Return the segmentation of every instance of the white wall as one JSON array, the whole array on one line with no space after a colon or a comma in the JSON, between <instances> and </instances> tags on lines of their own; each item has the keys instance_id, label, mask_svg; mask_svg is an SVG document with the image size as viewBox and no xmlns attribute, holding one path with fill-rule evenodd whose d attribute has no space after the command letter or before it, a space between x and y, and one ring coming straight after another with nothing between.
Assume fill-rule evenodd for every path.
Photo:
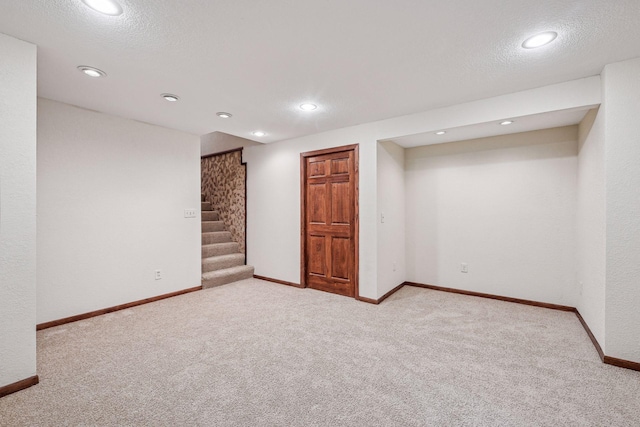
<instances>
[{"instance_id":1,"label":"white wall","mask_svg":"<svg viewBox=\"0 0 640 427\"><path fill-rule=\"evenodd\" d=\"M606 244L607 248L606 265L606 355L640 363L640 119L640 58L633 60L607 65L603 74L606 140L605 156L606 174Z\"/></svg>"},{"instance_id":2,"label":"white wall","mask_svg":"<svg viewBox=\"0 0 640 427\"><path fill-rule=\"evenodd\" d=\"M604 151L605 147L605 129L604 125L605 105L598 109L591 110L579 125L579 145L577 182L576 247L576 276L579 293L578 301L576 306L601 346L605 352L605 296L606 262L605 165Z\"/></svg>"},{"instance_id":3,"label":"white wall","mask_svg":"<svg viewBox=\"0 0 640 427\"><path fill-rule=\"evenodd\" d=\"M377 235L378 255L377 276L378 296L383 295L405 281L405 203L404 162L405 150L393 142L392 141L378 142L377 149ZM384 223L381 221L384 214Z\"/></svg>"},{"instance_id":4,"label":"white wall","mask_svg":"<svg viewBox=\"0 0 640 427\"><path fill-rule=\"evenodd\" d=\"M601 80L599 75L586 78L480 100L431 110L424 112L383 120L375 123L377 129L376 134L378 140L393 139L397 137L460 127L483 123L488 123L554 111L560 111L586 107L595 107L601 103Z\"/></svg>"},{"instance_id":5,"label":"white wall","mask_svg":"<svg viewBox=\"0 0 640 427\"><path fill-rule=\"evenodd\" d=\"M38 249L37 322L41 323L200 285L201 265L200 218L184 219L184 209L193 208L200 212L200 184L199 137L181 132L95 112L44 99L38 99L38 209L37 235ZM153 272L157 269L162 270L163 278L155 281Z\"/></svg>"},{"instance_id":6,"label":"white wall","mask_svg":"<svg viewBox=\"0 0 640 427\"><path fill-rule=\"evenodd\" d=\"M244 148L243 159L247 164L247 264L255 266L255 274L300 284L300 153L344 145L359 144L359 207L360 211L359 290L360 296L374 299L378 297L376 281L377 266L376 261L376 141L367 127L353 127L266 145Z\"/></svg>"},{"instance_id":7,"label":"white wall","mask_svg":"<svg viewBox=\"0 0 640 427\"><path fill-rule=\"evenodd\" d=\"M350 127L285 141L245 148L243 158L247 165L247 263L256 266L256 274L296 283L300 282L300 197L299 156L301 152L356 143L360 145L360 296L376 299L383 295L378 292L387 286L377 287L377 141L440 129L501 120L505 118L597 105L600 101L600 77L587 78L497 97L432 110L421 113Z\"/></svg>"},{"instance_id":8,"label":"white wall","mask_svg":"<svg viewBox=\"0 0 640 427\"><path fill-rule=\"evenodd\" d=\"M261 145L260 143L243 138L221 132L214 132L200 136L201 146L201 156L205 156L211 154L236 149L243 147Z\"/></svg>"},{"instance_id":9,"label":"white wall","mask_svg":"<svg viewBox=\"0 0 640 427\"><path fill-rule=\"evenodd\" d=\"M551 303L574 306L576 302L575 275L574 271L577 152L577 126L553 129L406 149L406 228L407 280L415 282ZM461 262L468 263L468 273L461 273Z\"/></svg>"},{"instance_id":10,"label":"white wall","mask_svg":"<svg viewBox=\"0 0 640 427\"><path fill-rule=\"evenodd\" d=\"M5 35L0 34L0 331L0 387L28 378L36 374L35 321L36 313L36 46Z\"/></svg>"}]
</instances>

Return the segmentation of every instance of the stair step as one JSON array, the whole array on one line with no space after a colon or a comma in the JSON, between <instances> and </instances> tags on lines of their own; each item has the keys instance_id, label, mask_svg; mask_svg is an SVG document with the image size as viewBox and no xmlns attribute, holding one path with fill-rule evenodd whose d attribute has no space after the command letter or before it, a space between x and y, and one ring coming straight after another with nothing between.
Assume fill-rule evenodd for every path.
<instances>
[{"instance_id":1,"label":"stair step","mask_svg":"<svg viewBox=\"0 0 640 427\"><path fill-rule=\"evenodd\" d=\"M207 272L202 275L202 285L204 289L222 285L253 277L254 267L243 265L242 266L238 266L215 271Z\"/></svg>"},{"instance_id":2,"label":"stair step","mask_svg":"<svg viewBox=\"0 0 640 427\"><path fill-rule=\"evenodd\" d=\"M205 194L202 194L201 192L201 202L205 202Z\"/></svg>"},{"instance_id":3,"label":"stair step","mask_svg":"<svg viewBox=\"0 0 640 427\"><path fill-rule=\"evenodd\" d=\"M225 226L223 222L221 221L203 221L202 224L202 233L214 232L218 232L225 231Z\"/></svg>"},{"instance_id":4,"label":"stair step","mask_svg":"<svg viewBox=\"0 0 640 427\"><path fill-rule=\"evenodd\" d=\"M216 211L203 211L202 214L202 221L219 221L219 213Z\"/></svg>"},{"instance_id":5,"label":"stair step","mask_svg":"<svg viewBox=\"0 0 640 427\"><path fill-rule=\"evenodd\" d=\"M212 209L210 202L201 202L201 210L204 211L211 211Z\"/></svg>"},{"instance_id":6,"label":"stair step","mask_svg":"<svg viewBox=\"0 0 640 427\"><path fill-rule=\"evenodd\" d=\"M202 272L204 273L212 271L220 270L238 266L244 265L245 259L245 255L241 253L236 253L234 254L224 255L207 258L202 260Z\"/></svg>"},{"instance_id":7,"label":"stair step","mask_svg":"<svg viewBox=\"0 0 640 427\"><path fill-rule=\"evenodd\" d=\"M219 243L203 245L202 248L202 258L206 258L213 257L221 255L233 254L239 252L239 244L236 242L230 242L226 243Z\"/></svg>"},{"instance_id":8,"label":"stair step","mask_svg":"<svg viewBox=\"0 0 640 427\"><path fill-rule=\"evenodd\" d=\"M212 232L202 232L202 244L205 245L217 243L231 242L232 240L230 232L226 231L216 231ZM204 228L204 222L203 225Z\"/></svg>"}]
</instances>

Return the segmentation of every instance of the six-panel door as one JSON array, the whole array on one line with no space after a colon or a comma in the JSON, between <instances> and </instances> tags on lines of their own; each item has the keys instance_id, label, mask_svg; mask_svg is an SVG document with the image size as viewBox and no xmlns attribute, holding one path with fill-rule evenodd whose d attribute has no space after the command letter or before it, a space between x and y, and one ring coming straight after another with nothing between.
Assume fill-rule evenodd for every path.
<instances>
[{"instance_id":1,"label":"six-panel door","mask_svg":"<svg viewBox=\"0 0 640 427\"><path fill-rule=\"evenodd\" d=\"M348 296L355 296L356 263L355 224L356 213L355 188L355 162L354 149L346 151L307 157L305 159L305 197L306 201L305 224L305 236L306 285L312 288Z\"/></svg>"}]
</instances>

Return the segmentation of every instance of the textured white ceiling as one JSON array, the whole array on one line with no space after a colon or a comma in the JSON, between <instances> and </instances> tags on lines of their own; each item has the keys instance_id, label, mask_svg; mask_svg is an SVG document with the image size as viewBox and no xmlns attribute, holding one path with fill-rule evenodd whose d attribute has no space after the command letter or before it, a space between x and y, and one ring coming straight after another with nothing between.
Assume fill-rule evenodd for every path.
<instances>
[{"instance_id":1,"label":"textured white ceiling","mask_svg":"<svg viewBox=\"0 0 640 427\"><path fill-rule=\"evenodd\" d=\"M103 16L89 9L79 0L0 0L0 31L39 45L39 95L94 110L200 134L219 131L264 142L269 142L412 113L598 74L605 64L640 56L640 0L484 0L480 1L382 0L120 0L125 13L118 17ZM519 48L525 37L546 30L559 32L556 43L533 51ZM109 73L106 79L89 79L76 70L77 65L91 65ZM311 113L298 111L298 104L312 100L322 107ZM180 95L182 101L170 104L159 97L164 91ZM216 111L232 112L234 117L225 121L215 116ZM269 135L255 139L250 132L261 128Z\"/></svg>"},{"instance_id":2,"label":"textured white ceiling","mask_svg":"<svg viewBox=\"0 0 640 427\"><path fill-rule=\"evenodd\" d=\"M482 123L450 129L442 129L447 133L439 136L434 132L423 133L393 138L392 141L401 146L407 148L480 138L518 133L550 128L574 125L580 123L589 110L589 107L556 111L519 117L508 117L513 123L505 126L500 125L500 121Z\"/></svg>"}]
</instances>

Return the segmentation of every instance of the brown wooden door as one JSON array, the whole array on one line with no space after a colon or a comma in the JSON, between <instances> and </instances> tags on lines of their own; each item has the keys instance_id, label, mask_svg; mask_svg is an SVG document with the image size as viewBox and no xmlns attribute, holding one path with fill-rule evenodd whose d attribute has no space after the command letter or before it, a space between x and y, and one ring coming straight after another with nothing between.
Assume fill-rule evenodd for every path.
<instances>
[{"instance_id":1,"label":"brown wooden door","mask_svg":"<svg viewBox=\"0 0 640 427\"><path fill-rule=\"evenodd\" d=\"M353 297L357 295L357 268L358 261L357 232L358 214L357 209L358 145L301 154L302 184L302 283L311 288Z\"/></svg>"}]
</instances>

